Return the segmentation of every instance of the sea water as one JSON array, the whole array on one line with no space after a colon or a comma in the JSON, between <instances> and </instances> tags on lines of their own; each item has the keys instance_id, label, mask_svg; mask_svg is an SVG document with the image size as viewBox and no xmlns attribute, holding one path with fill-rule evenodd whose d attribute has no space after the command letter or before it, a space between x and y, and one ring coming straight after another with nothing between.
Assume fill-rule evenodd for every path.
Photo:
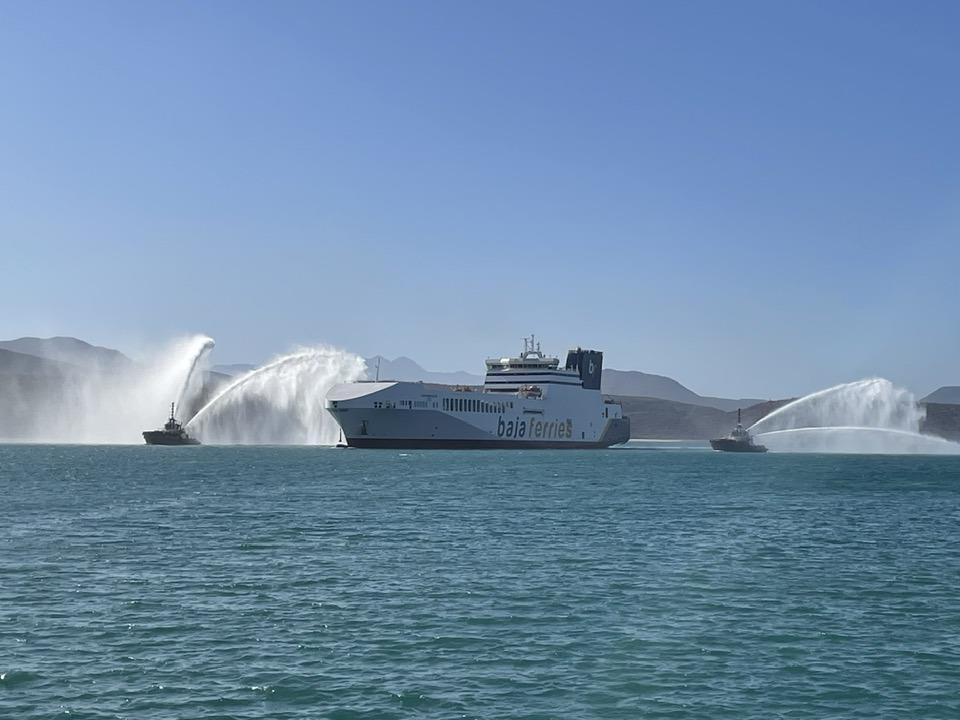
<instances>
[{"instance_id":1,"label":"sea water","mask_svg":"<svg viewBox=\"0 0 960 720\"><path fill-rule=\"evenodd\" d=\"M548 718L958 718L960 709L960 457L717 454L702 450L557 452L396 452L284 447L97 447L0 445L0 718Z\"/></svg>"}]
</instances>

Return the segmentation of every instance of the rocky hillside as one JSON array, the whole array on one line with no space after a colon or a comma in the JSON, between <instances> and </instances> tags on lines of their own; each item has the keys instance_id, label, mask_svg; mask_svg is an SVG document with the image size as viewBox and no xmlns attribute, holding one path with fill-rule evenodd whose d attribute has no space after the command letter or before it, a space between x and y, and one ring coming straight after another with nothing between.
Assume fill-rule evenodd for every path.
<instances>
[{"instance_id":1,"label":"rocky hillside","mask_svg":"<svg viewBox=\"0 0 960 720\"><path fill-rule=\"evenodd\" d=\"M737 411L726 411L715 408L666 400L658 398L615 396L621 402L625 414L631 419L631 437L639 439L690 440L705 440L726 435L736 425ZM743 424L747 427L790 400L761 402L742 409Z\"/></svg>"},{"instance_id":2,"label":"rocky hillside","mask_svg":"<svg viewBox=\"0 0 960 720\"><path fill-rule=\"evenodd\" d=\"M132 361L120 351L93 345L73 337L57 337L47 338L23 337L15 340L0 341L0 349L11 351L26 355L69 364L77 367L107 371L125 370L132 365Z\"/></svg>"},{"instance_id":3,"label":"rocky hillside","mask_svg":"<svg viewBox=\"0 0 960 720\"><path fill-rule=\"evenodd\" d=\"M669 377L637 371L625 371L613 369L604 369L602 376L602 388L604 393L622 396L656 398L694 405L714 408L724 411L729 411L748 407L764 401L750 398L733 399L704 396L700 396L677 381Z\"/></svg>"},{"instance_id":4,"label":"rocky hillside","mask_svg":"<svg viewBox=\"0 0 960 720\"><path fill-rule=\"evenodd\" d=\"M98 405L100 389L113 386L115 379L127 383L124 387L136 384L144 369L121 353L71 338L23 338L10 341L0 341L0 439L18 441L49 437L51 426L82 414L86 408ZM205 373L201 392L188 406L180 409L181 420L187 420L206 402L232 379L226 374ZM157 410L157 424L162 423L167 407L161 405ZM43 354L33 355L25 350L31 350ZM15 351L8 348L19 348L23 351Z\"/></svg>"}]
</instances>

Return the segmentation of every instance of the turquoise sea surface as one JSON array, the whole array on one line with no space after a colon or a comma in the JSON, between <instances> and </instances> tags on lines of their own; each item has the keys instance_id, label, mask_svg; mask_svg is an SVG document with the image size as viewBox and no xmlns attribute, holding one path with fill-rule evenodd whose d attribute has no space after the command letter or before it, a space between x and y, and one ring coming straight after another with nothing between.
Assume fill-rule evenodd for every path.
<instances>
[{"instance_id":1,"label":"turquoise sea surface","mask_svg":"<svg viewBox=\"0 0 960 720\"><path fill-rule=\"evenodd\" d=\"M695 450L413 452L256 447L109 447L0 445L0 719L56 718L868 718L960 718L960 457L737 455Z\"/></svg>"}]
</instances>

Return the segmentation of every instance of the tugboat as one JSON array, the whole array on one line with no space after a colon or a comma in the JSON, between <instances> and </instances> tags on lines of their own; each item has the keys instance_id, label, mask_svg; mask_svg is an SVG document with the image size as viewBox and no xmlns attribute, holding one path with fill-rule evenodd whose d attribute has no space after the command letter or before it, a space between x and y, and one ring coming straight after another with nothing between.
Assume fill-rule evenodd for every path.
<instances>
[{"instance_id":1,"label":"tugboat","mask_svg":"<svg viewBox=\"0 0 960 720\"><path fill-rule=\"evenodd\" d=\"M754 443L752 436L749 433L742 425L741 420L741 411L738 407L738 417L736 426L729 436L722 438L710 440L710 445L714 450L728 452L747 452L760 453L767 452L767 447Z\"/></svg>"},{"instance_id":2,"label":"tugboat","mask_svg":"<svg viewBox=\"0 0 960 720\"><path fill-rule=\"evenodd\" d=\"M157 445L198 445L201 443L197 439L190 437L179 422L175 419L174 412L174 403L171 403L171 411L169 419L161 429L150 431L144 431L142 434L146 444Z\"/></svg>"}]
</instances>

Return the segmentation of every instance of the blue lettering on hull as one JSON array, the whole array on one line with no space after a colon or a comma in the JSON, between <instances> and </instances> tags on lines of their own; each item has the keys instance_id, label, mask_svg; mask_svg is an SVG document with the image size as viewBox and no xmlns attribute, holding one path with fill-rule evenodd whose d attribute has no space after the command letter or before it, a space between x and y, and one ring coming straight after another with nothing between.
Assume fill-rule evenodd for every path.
<instances>
[{"instance_id":1,"label":"blue lettering on hull","mask_svg":"<svg viewBox=\"0 0 960 720\"><path fill-rule=\"evenodd\" d=\"M573 424L571 419L560 421L543 421L536 419L505 419L499 415L497 426L497 436L503 438L564 439L571 439L573 435Z\"/></svg>"}]
</instances>

